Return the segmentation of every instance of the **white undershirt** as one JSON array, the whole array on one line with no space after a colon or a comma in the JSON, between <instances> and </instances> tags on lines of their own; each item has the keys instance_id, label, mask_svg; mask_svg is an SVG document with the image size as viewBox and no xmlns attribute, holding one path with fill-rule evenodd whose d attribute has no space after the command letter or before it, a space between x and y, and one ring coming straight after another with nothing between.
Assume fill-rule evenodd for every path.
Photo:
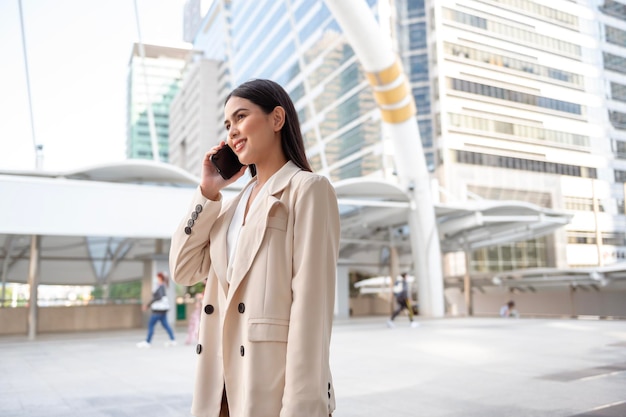
<instances>
[{"instance_id":1,"label":"white undershirt","mask_svg":"<svg viewBox=\"0 0 626 417\"><path fill-rule=\"evenodd\" d=\"M227 248L228 258L227 281L231 281L233 259L235 255L240 232L244 222L246 206L252 191L257 182L256 181L249 184L247 188L244 191L235 211L234 215L230 223L227 234ZM249 209L249 213L252 211L259 199L260 198L255 198ZM261 195L267 183L257 192L257 197Z\"/></svg>"}]
</instances>

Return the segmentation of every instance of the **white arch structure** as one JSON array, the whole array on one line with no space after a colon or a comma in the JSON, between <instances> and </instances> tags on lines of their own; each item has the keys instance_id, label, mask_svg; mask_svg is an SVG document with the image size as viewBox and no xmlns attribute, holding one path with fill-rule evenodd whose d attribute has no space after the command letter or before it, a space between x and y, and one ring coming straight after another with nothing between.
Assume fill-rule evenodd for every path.
<instances>
[{"instance_id":1,"label":"white arch structure","mask_svg":"<svg viewBox=\"0 0 626 417\"><path fill-rule=\"evenodd\" d=\"M383 120L383 133L392 139L396 167L401 186L405 189L410 202L409 222L415 275L418 279L419 301L421 314L431 317L444 317L443 277L440 246L433 201L430 189L430 181L421 143L416 117L416 108L409 85L401 64L393 49L391 39L380 28L364 0L324 0L328 7L342 29L347 39L365 69Z\"/></svg>"}]
</instances>

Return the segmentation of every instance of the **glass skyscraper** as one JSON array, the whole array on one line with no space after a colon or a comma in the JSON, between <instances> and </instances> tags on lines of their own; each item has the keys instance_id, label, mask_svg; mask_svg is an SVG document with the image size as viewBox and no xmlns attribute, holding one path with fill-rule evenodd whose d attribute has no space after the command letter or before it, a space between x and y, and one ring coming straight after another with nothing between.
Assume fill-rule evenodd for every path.
<instances>
[{"instance_id":1,"label":"glass skyscraper","mask_svg":"<svg viewBox=\"0 0 626 417\"><path fill-rule=\"evenodd\" d=\"M143 58L138 44L134 43L128 69L127 104L127 132L126 155L128 159L157 159L164 162L168 162L169 107L180 86L182 71L190 54L190 49L151 45L145 45ZM150 103L154 120L154 128L158 145L158 158L154 158L152 148L150 123L148 111L148 105Z\"/></svg>"}]
</instances>

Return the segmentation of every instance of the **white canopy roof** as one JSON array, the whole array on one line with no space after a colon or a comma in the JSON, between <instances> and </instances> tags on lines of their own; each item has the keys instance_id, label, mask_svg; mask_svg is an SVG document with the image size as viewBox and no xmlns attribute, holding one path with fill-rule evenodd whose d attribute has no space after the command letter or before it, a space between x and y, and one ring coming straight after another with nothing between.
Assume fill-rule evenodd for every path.
<instances>
[{"instance_id":1,"label":"white canopy roof","mask_svg":"<svg viewBox=\"0 0 626 417\"><path fill-rule=\"evenodd\" d=\"M199 180L185 171L168 164L144 160L130 160L124 162L95 166L69 172L13 171L0 172L0 193L4 204L0 205L0 271L7 271L6 282L27 282L31 235L41 235L41 253L40 284L86 284L133 280L142 277L144 261L158 255L165 256L169 247L169 238L188 209L188 204ZM353 265L355 269L372 272L380 269L381 248L394 244L401 255L410 260L407 219L410 204L403 191L389 182L361 178L342 181L335 184L340 205L342 234L340 258L342 263ZM569 216L522 202L472 201L456 205L435 205L442 250L455 251L540 236L551 232L569 221ZM224 198L229 198L237 191L233 188L224 193Z\"/></svg>"},{"instance_id":2,"label":"white canopy roof","mask_svg":"<svg viewBox=\"0 0 626 417\"><path fill-rule=\"evenodd\" d=\"M0 195L5 203L0 208L0 267L6 262L7 282L27 282L31 235L41 235L41 251L40 284L83 284L92 285L98 282L133 280L143 275L143 261L161 253L167 253L169 238L183 216L198 182L197 178L172 165L144 160L130 160L125 162L89 167L85 169L65 172L0 172Z\"/></svg>"},{"instance_id":3,"label":"white canopy roof","mask_svg":"<svg viewBox=\"0 0 626 417\"><path fill-rule=\"evenodd\" d=\"M353 265L369 265L379 272L380 258L385 256L385 247L392 245L396 247L400 256L410 263L407 217L409 210L409 200L405 193L397 186L386 181L359 178L337 182L335 186L339 200L342 213L342 246L341 257L343 263ZM519 201L469 200L461 203L449 204L436 203L434 207L442 252L452 252L476 249L499 244L535 238L549 234L568 223L573 216Z\"/></svg>"}]
</instances>

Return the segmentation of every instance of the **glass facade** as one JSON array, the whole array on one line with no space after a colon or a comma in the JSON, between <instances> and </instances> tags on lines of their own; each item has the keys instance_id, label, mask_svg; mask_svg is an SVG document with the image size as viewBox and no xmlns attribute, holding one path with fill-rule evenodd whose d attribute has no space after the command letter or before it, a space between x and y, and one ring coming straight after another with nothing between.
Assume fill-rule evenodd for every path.
<instances>
[{"instance_id":1,"label":"glass facade","mask_svg":"<svg viewBox=\"0 0 626 417\"><path fill-rule=\"evenodd\" d=\"M366 81L364 73L352 49L346 42L336 22L323 2L310 0L290 1L263 1L253 2L233 0L230 4L232 29L230 33L231 50L229 57L232 85L237 85L252 78L270 78L283 85L294 101L300 120L308 156L315 170L328 176L333 180L369 175L381 171L381 158L375 152L381 140L380 123L375 118L377 110L373 95Z\"/></svg>"},{"instance_id":2,"label":"glass facade","mask_svg":"<svg viewBox=\"0 0 626 417\"><path fill-rule=\"evenodd\" d=\"M127 129L127 137L126 156L130 159L157 159L167 163L169 157L169 110L171 102L179 90L182 77L182 70L190 50L149 45L145 45L143 57L137 44L135 45L129 66L128 82ZM153 154L148 105L151 106L159 155L155 158Z\"/></svg>"},{"instance_id":3,"label":"glass facade","mask_svg":"<svg viewBox=\"0 0 626 417\"><path fill-rule=\"evenodd\" d=\"M473 252L470 267L472 272L497 272L531 268L538 268L548 266L547 257L547 247L546 238L537 239L478 249Z\"/></svg>"}]
</instances>

